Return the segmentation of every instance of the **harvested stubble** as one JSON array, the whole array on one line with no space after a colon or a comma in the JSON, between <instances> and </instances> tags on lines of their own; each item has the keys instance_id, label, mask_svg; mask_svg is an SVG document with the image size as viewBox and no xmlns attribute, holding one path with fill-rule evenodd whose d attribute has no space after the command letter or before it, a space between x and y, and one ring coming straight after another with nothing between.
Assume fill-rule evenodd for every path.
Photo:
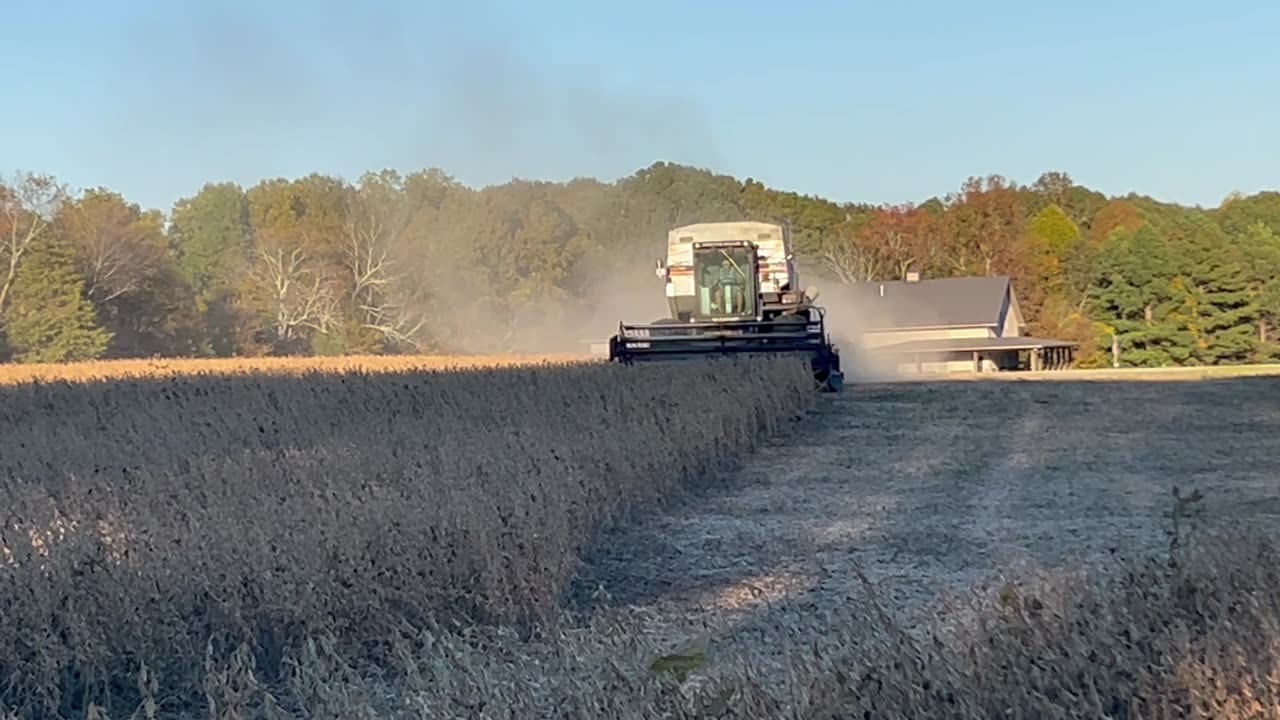
<instances>
[{"instance_id":1,"label":"harvested stubble","mask_svg":"<svg viewBox=\"0 0 1280 720\"><path fill-rule=\"evenodd\" d=\"M412 709L379 717L594 718L803 718L807 720L974 718L1276 720L1280 712L1280 550L1269 536L1215 533L1163 557L1118 559L1114 565L1074 574L1048 573L1010 577L1008 585L974 588L920 626L907 623L871 589L842 608L817 616L804 604L768 611L752 622L725 632L759 637L742 656L709 658L705 672L681 685L654 680L640 661L658 651L643 635L643 619L622 614L601 619L581 632L535 643L497 632L469 642L447 633L413 661Z\"/></svg>"},{"instance_id":2,"label":"harvested stubble","mask_svg":"<svg viewBox=\"0 0 1280 720\"><path fill-rule=\"evenodd\" d=\"M93 702L120 718L162 697L161 715L198 705L233 702L238 667L267 684L297 687L298 661L332 638L344 659L387 659L403 649L392 641L405 631L451 617L514 621L547 616L573 567L575 548L622 510L670 496L685 484L731 467L762 435L812 402L811 379L804 362L722 362L629 368L600 364L462 370L187 376L85 383L19 384L0 388L0 501L5 513L0 540L0 708L23 716L82 717ZM285 705L298 712L309 700L301 690L285 696Z\"/></svg>"}]
</instances>

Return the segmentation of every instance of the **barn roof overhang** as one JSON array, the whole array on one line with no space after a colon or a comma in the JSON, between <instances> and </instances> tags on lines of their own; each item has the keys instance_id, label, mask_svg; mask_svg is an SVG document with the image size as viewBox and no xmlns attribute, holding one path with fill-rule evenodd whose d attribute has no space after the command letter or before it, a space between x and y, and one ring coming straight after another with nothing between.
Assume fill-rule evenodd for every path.
<instances>
[{"instance_id":1,"label":"barn roof overhang","mask_svg":"<svg viewBox=\"0 0 1280 720\"><path fill-rule=\"evenodd\" d=\"M1079 343L1071 341L1023 336L1019 337L968 338L947 338L914 340L868 348L872 353L906 353L959 352L1015 351L1054 348L1077 348Z\"/></svg>"},{"instance_id":2,"label":"barn roof overhang","mask_svg":"<svg viewBox=\"0 0 1280 720\"><path fill-rule=\"evenodd\" d=\"M870 326L863 330L863 334L873 334L888 335L912 332L945 330L950 331L959 330L994 329L999 327L999 322L986 322L939 324L902 325L890 326Z\"/></svg>"}]
</instances>

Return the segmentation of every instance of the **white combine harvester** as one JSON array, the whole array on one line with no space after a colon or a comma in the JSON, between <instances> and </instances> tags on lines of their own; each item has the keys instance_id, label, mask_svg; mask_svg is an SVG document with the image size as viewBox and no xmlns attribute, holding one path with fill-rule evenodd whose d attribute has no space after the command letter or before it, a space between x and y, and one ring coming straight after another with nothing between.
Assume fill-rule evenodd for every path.
<instances>
[{"instance_id":1,"label":"white combine harvester","mask_svg":"<svg viewBox=\"0 0 1280 720\"><path fill-rule=\"evenodd\" d=\"M840 359L825 330L824 310L812 304L817 292L800 290L789 231L774 223L743 221L686 225L669 231L666 260L657 260L656 273L664 282L670 315L647 325L621 325L609 344L609 359L624 363L734 354L797 354L809 356L816 380L824 390L838 390L843 382Z\"/></svg>"}]
</instances>

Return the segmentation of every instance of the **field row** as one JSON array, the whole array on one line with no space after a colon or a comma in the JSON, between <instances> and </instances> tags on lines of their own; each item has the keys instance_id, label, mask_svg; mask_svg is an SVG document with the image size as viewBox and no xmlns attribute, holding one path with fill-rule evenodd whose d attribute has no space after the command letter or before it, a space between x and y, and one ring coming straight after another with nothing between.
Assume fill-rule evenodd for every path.
<instances>
[{"instance_id":1,"label":"field row","mask_svg":"<svg viewBox=\"0 0 1280 720\"><path fill-rule=\"evenodd\" d=\"M79 382L162 377L186 377L206 375L296 375L304 373L403 372L578 364L594 361L591 356L568 354L545 354L541 355L440 355L297 357L228 358L224 359L139 359L51 364L0 364L0 385L40 382Z\"/></svg>"},{"instance_id":2,"label":"field row","mask_svg":"<svg viewBox=\"0 0 1280 720\"><path fill-rule=\"evenodd\" d=\"M195 375L81 384L18 384L0 388L0 434L9 450L0 455L0 502L10 519L0 530L0 701L28 718L42 711L84 717L84 702L97 700L121 718L136 709L138 664L144 661L164 694L198 700L212 680L208 663L231 662L242 645L262 675L279 679L315 638L333 638L348 659L376 660L395 653L397 633L433 619L525 622L548 616L572 571L579 546L626 510L669 498L687 484L726 472L777 425L803 412L814 396L807 363L782 361L746 365L730 362L630 368L605 364L491 368L451 373L426 373L404 368L373 373Z\"/></svg>"}]
</instances>

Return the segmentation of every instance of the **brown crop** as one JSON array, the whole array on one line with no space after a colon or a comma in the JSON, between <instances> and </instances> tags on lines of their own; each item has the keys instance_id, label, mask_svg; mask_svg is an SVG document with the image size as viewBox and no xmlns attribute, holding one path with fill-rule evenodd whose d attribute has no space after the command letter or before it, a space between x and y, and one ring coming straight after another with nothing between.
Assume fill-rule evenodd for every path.
<instances>
[{"instance_id":1,"label":"brown crop","mask_svg":"<svg viewBox=\"0 0 1280 720\"><path fill-rule=\"evenodd\" d=\"M34 382L88 381L208 375L244 375L281 374L294 375L313 372L397 372L523 366L560 365L597 362L592 356L568 354L546 354L542 355L432 355L301 357L228 358L222 359L139 359L40 364L0 364L0 385Z\"/></svg>"},{"instance_id":2,"label":"brown crop","mask_svg":"<svg viewBox=\"0 0 1280 720\"><path fill-rule=\"evenodd\" d=\"M15 383L0 389L0 718L205 718L221 720L328 718L864 718L1276 718L1280 697L1280 557L1273 535L1200 534L1184 497L1171 498L1169 552L1126 559L1085 573L1019 571L920 617L860 574L824 579L828 600L769 598L787 576L747 574L756 611L711 629L698 617L665 618L657 607L615 606L579 617L561 599L581 548L609 540L597 533L630 513L677 500L728 472L765 436L814 400L804 363L716 364L625 368L593 362L424 371L423 366L333 371L293 360L287 372L146 373L131 379ZM851 434L836 412L870 413L864 403L826 403L788 448L803 456L825 453L874 466L875 456L934 449L900 428ZM941 420L905 413L903 397L881 390L894 422L919 425L967 418L971 437L982 434L980 414L1031 400L1008 385L985 407L957 385L929 390ZM713 636L710 651L689 677L656 669L655 658L672 650L673 636ZM733 525L778 523L773 500L745 516L711 493L701 520L732 513ZM1079 390L1073 433L1097 427L1100 386ZM1262 459L1274 455L1265 414L1247 442ZM679 565L699 574L697 545L672 543L648 554L687 550ZM864 472L849 474L845 491L879 501ZM754 470L776 471L792 463L774 450L756 457ZM971 472L943 442L930 459ZM1076 482L1064 467L1030 491ZM707 546L745 539L705 529ZM1139 428L1131 433L1162 453L1163 444ZM653 526L662 531L675 516L657 512ZM938 521L963 510L938 504ZM701 542L702 525L680 533ZM1050 385L1033 399L1064 393ZM786 505L786 486L769 497Z\"/></svg>"},{"instance_id":3,"label":"brown crop","mask_svg":"<svg viewBox=\"0 0 1280 720\"><path fill-rule=\"evenodd\" d=\"M90 383L67 381L0 387L0 508L0 704L30 718L47 712L82 717L90 702L128 714L150 691L136 680L150 677L174 703L199 703L219 664L247 652L261 677L277 682L290 673L290 660L316 638L332 638L350 659L386 657L399 630L445 619L518 622L547 616L573 567L576 549L611 518L633 506L671 497L684 485L728 469L776 424L801 412L813 396L807 364L781 361L746 365L730 362L626 368L602 363L439 371L400 368L371 372L165 374Z\"/></svg>"}]
</instances>

